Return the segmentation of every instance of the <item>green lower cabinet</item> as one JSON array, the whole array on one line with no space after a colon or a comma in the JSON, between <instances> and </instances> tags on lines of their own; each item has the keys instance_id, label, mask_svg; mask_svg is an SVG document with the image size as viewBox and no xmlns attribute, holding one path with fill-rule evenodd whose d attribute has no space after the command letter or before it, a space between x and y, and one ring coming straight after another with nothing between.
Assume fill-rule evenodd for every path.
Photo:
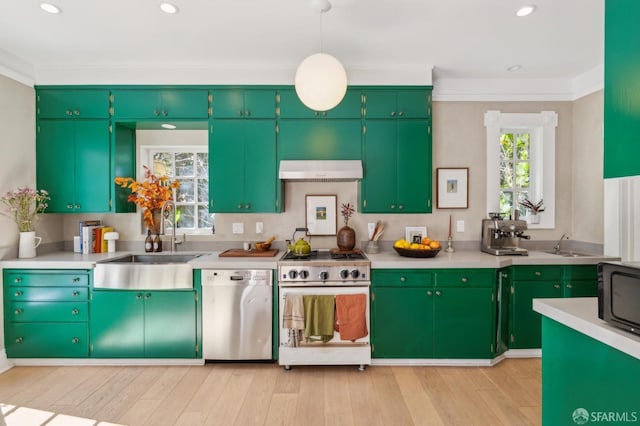
<instances>
[{"instance_id":1,"label":"green lower cabinet","mask_svg":"<svg viewBox=\"0 0 640 426\"><path fill-rule=\"evenodd\" d=\"M8 358L79 358L88 356L88 326L86 322L74 323L13 323L5 326L6 338L6 350Z\"/></svg>"},{"instance_id":2,"label":"green lower cabinet","mask_svg":"<svg viewBox=\"0 0 640 426\"><path fill-rule=\"evenodd\" d=\"M531 308L534 298L593 297L597 296L597 274L596 265L573 265L553 266L546 265L542 266L512 266L512 279L509 306L509 349L528 349L541 347L541 316Z\"/></svg>"},{"instance_id":3,"label":"green lower cabinet","mask_svg":"<svg viewBox=\"0 0 640 426\"><path fill-rule=\"evenodd\" d=\"M197 354L196 323L196 293L192 291L96 291L92 292L90 329L91 341L91 358L195 358Z\"/></svg>"}]
</instances>

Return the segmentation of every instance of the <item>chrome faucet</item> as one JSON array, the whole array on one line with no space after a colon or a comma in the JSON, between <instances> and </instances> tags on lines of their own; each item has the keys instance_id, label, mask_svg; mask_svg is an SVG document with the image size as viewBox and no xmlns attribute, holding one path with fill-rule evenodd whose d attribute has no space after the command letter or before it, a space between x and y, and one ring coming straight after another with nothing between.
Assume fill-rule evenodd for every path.
<instances>
[{"instance_id":1,"label":"chrome faucet","mask_svg":"<svg viewBox=\"0 0 640 426\"><path fill-rule=\"evenodd\" d=\"M176 246L184 242L184 234L182 241L177 241L176 234L177 223L176 222L176 207L174 201L168 200L163 203L161 209L161 228L160 233L165 236L165 223L171 213L172 215L172 223L171 248L171 252L176 252Z\"/></svg>"},{"instance_id":2,"label":"chrome faucet","mask_svg":"<svg viewBox=\"0 0 640 426\"><path fill-rule=\"evenodd\" d=\"M560 238L554 247L554 250L556 254L559 254L560 252L560 245L562 240L565 239L565 236L568 240L569 236L569 235L565 233L564 232L561 238Z\"/></svg>"}]
</instances>

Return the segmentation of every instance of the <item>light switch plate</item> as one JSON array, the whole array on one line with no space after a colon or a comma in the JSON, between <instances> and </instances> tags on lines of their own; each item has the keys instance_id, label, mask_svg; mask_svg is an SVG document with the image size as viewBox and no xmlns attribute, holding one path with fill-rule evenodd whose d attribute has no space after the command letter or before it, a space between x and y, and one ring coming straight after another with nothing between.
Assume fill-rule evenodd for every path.
<instances>
[{"instance_id":1,"label":"light switch plate","mask_svg":"<svg viewBox=\"0 0 640 426\"><path fill-rule=\"evenodd\" d=\"M243 234L244 232L244 223L233 223L232 226L232 230L233 234Z\"/></svg>"},{"instance_id":2,"label":"light switch plate","mask_svg":"<svg viewBox=\"0 0 640 426\"><path fill-rule=\"evenodd\" d=\"M456 223L456 232L461 233L463 233L465 230L465 225L464 220L457 220Z\"/></svg>"},{"instance_id":3,"label":"light switch plate","mask_svg":"<svg viewBox=\"0 0 640 426\"><path fill-rule=\"evenodd\" d=\"M263 222L256 222L256 233L258 234L262 234L264 231Z\"/></svg>"}]
</instances>

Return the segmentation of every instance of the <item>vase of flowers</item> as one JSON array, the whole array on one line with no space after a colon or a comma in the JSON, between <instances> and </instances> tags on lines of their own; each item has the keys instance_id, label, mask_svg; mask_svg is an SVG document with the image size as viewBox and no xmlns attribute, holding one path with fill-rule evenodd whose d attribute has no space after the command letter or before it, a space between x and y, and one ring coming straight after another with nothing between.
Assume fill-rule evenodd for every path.
<instances>
[{"instance_id":1,"label":"vase of flowers","mask_svg":"<svg viewBox=\"0 0 640 426\"><path fill-rule=\"evenodd\" d=\"M31 258L36 256L36 249L43 239L35 235L35 228L42 214L48 206L47 202L50 200L49 193L45 190L38 190L27 187L23 187L16 190L10 191L0 197L0 203L5 206L2 214L13 219L17 226L20 234L19 241L18 258Z\"/></svg>"},{"instance_id":2,"label":"vase of flowers","mask_svg":"<svg viewBox=\"0 0 640 426\"><path fill-rule=\"evenodd\" d=\"M152 173L150 169L145 165L143 167L145 180L140 182L130 177L115 177L115 183L124 188L129 188L133 194L128 195L128 200L143 208L143 219L145 226L155 234L159 233L161 218L161 209L164 203L173 199L173 190L179 187L180 183L176 181L172 181L166 176L159 177Z\"/></svg>"},{"instance_id":3,"label":"vase of flowers","mask_svg":"<svg viewBox=\"0 0 640 426\"><path fill-rule=\"evenodd\" d=\"M355 230L348 226L349 219L353 214L355 210L350 203L346 203L341 205L341 214L344 219L344 226L338 230L337 237L337 243L339 250L350 251L354 249L356 243L355 236Z\"/></svg>"},{"instance_id":4,"label":"vase of flowers","mask_svg":"<svg viewBox=\"0 0 640 426\"><path fill-rule=\"evenodd\" d=\"M519 204L526 208L529 212L527 219L528 223L532 224L536 224L540 223L540 218L539 214L545 210L543 203L543 199L536 203L534 203L525 197Z\"/></svg>"}]
</instances>

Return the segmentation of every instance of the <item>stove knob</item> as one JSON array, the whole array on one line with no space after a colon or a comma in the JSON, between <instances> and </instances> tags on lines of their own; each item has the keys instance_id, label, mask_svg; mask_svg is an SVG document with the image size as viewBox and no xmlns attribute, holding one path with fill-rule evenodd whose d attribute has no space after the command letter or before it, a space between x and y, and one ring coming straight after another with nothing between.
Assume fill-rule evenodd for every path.
<instances>
[{"instance_id":1,"label":"stove knob","mask_svg":"<svg viewBox=\"0 0 640 426\"><path fill-rule=\"evenodd\" d=\"M352 270L351 273L351 277L355 279L359 278L360 274L359 270Z\"/></svg>"},{"instance_id":2,"label":"stove knob","mask_svg":"<svg viewBox=\"0 0 640 426\"><path fill-rule=\"evenodd\" d=\"M291 270L288 275L290 279L295 279L298 275L297 271L293 270Z\"/></svg>"},{"instance_id":3,"label":"stove knob","mask_svg":"<svg viewBox=\"0 0 640 426\"><path fill-rule=\"evenodd\" d=\"M319 276L320 280L324 281L328 280L329 276L329 273L326 271L321 271L319 274Z\"/></svg>"},{"instance_id":4,"label":"stove knob","mask_svg":"<svg viewBox=\"0 0 640 426\"><path fill-rule=\"evenodd\" d=\"M307 279L309 275L309 272L306 270L300 270L299 273L300 278L303 279Z\"/></svg>"},{"instance_id":5,"label":"stove knob","mask_svg":"<svg viewBox=\"0 0 640 426\"><path fill-rule=\"evenodd\" d=\"M340 277L343 279L347 279L349 276L349 271L345 269L339 272Z\"/></svg>"}]
</instances>

